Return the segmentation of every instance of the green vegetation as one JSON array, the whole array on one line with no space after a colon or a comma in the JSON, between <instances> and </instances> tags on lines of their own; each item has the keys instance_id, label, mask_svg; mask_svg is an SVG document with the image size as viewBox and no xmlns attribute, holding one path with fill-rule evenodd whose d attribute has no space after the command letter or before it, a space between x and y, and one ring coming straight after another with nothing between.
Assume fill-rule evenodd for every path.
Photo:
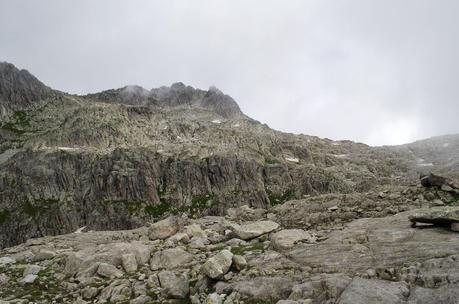
<instances>
[{"instance_id":1,"label":"green vegetation","mask_svg":"<svg viewBox=\"0 0 459 304\"><path fill-rule=\"evenodd\" d=\"M239 246L233 247L231 248L231 252L236 255L243 255L247 252L249 252L259 250L264 251L263 243L262 242L258 242L256 243L244 246Z\"/></svg>"},{"instance_id":2,"label":"green vegetation","mask_svg":"<svg viewBox=\"0 0 459 304\"><path fill-rule=\"evenodd\" d=\"M191 203L189 206L175 207L163 197L163 192L158 190L160 201L158 204L152 204L148 202L139 200L127 200L123 199L119 200L105 200L104 204L112 204L116 206L121 206L128 211L130 215L140 215L143 213L154 218L160 218L170 214L186 213L192 215L198 215L207 210L211 207L213 203L214 195L209 194L207 195L202 195L192 196ZM28 205L26 205L27 211L32 213L36 211Z\"/></svg>"},{"instance_id":3,"label":"green vegetation","mask_svg":"<svg viewBox=\"0 0 459 304\"><path fill-rule=\"evenodd\" d=\"M59 288L60 285L54 276L54 271L50 268L46 268L40 271L38 279L34 283L21 286L17 285L16 281L21 279L23 271L23 267L19 267L16 263L16 267L12 267L7 269L0 269L0 273L7 273L12 278L9 283L9 287L0 289L0 298L6 298L12 296L17 299L26 298L30 301L35 302L34 300L46 301L50 303L54 300L55 296L65 294L64 291ZM58 301L57 303L63 303Z\"/></svg>"},{"instance_id":4,"label":"green vegetation","mask_svg":"<svg viewBox=\"0 0 459 304\"><path fill-rule=\"evenodd\" d=\"M6 210L0 210L0 224L1 224L5 222L6 222L10 215L10 211Z\"/></svg>"},{"instance_id":5,"label":"green vegetation","mask_svg":"<svg viewBox=\"0 0 459 304\"><path fill-rule=\"evenodd\" d=\"M145 206L145 212L155 218L159 218L163 216L169 212L171 212L171 208L172 209L170 204L164 202L160 202L160 204L155 205L151 205Z\"/></svg>"},{"instance_id":6,"label":"green vegetation","mask_svg":"<svg viewBox=\"0 0 459 304\"><path fill-rule=\"evenodd\" d=\"M267 195L270 202L271 206L275 206L281 204L282 204L287 201L291 200L295 198L295 193L293 189L288 189L281 194L280 195L269 190L266 190Z\"/></svg>"},{"instance_id":7,"label":"green vegetation","mask_svg":"<svg viewBox=\"0 0 459 304\"><path fill-rule=\"evenodd\" d=\"M55 205L60 201L57 199L52 198L50 199L40 199L32 201L30 201L27 199L24 200L21 205L21 210L26 214L32 217L36 217L41 214L45 213L54 209Z\"/></svg>"},{"instance_id":8,"label":"green vegetation","mask_svg":"<svg viewBox=\"0 0 459 304\"><path fill-rule=\"evenodd\" d=\"M20 135L24 134L26 131L23 129L30 126L30 120L27 116L25 112L21 111L18 111L13 114L12 121L6 123L1 126L1 129Z\"/></svg>"},{"instance_id":9,"label":"green vegetation","mask_svg":"<svg viewBox=\"0 0 459 304\"><path fill-rule=\"evenodd\" d=\"M264 160L265 160L265 164L273 165L276 164L280 164L280 161L274 158L265 157Z\"/></svg>"},{"instance_id":10,"label":"green vegetation","mask_svg":"<svg viewBox=\"0 0 459 304\"><path fill-rule=\"evenodd\" d=\"M194 196L192 199L191 206L187 208L189 209L187 211L192 215L200 214L204 211L208 210L211 206L212 201L214 197L213 195L197 195L199 196Z\"/></svg>"}]
</instances>

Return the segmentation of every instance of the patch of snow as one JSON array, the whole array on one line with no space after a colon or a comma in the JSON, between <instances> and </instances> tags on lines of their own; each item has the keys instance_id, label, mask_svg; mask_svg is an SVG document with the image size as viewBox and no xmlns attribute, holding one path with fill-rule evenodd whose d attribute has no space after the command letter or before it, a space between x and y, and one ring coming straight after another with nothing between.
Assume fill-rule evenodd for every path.
<instances>
[{"instance_id":1,"label":"patch of snow","mask_svg":"<svg viewBox=\"0 0 459 304\"><path fill-rule=\"evenodd\" d=\"M235 124L234 127L240 127L240 124Z\"/></svg>"},{"instance_id":2,"label":"patch of snow","mask_svg":"<svg viewBox=\"0 0 459 304\"><path fill-rule=\"evenodd\" d=\"M333 142L332 145L337 146L341 145L341 143L337 142Z\"/></svg>"},{"instance_id":3,"label":"patch of snow","mask_svg":"<svg viewBox=\"0 0 459 304\"><path fill-rule=\"evenodd\" d=\"M221 124L221 121L217 119L216 120L212 120L212 123L219 124Z\"/></svg>"},{"instance_id":4,"label":"patch of snow","mask_svg":"<svg viewBox=\"0 0 459 304\"><path fill-rule=\"evenodd\" d=\"M333 154L331 155L337 158L346 158L350 155L348 154Z\"/></svg>"},{"instance_id":5,"label":"patch of snow","mask_svg":"<svg viewBox=\"0 0 459 304\"><path fill-rule=\"evenodd\" d=\"M446 147L450 146L449 145L449 143L445 143L441 146Z\"/></svg>"},{"instance_id":6,"label":"patch of snow","mask_svg":"<svg viewBox=\"0 0 459 304\"><path fill-rule=\"evenodd\" d=\"M78 234L83 232L83 230L88 226L84 226L79 228L74 232L74 233Z\"/></svg>"},{"instance_id":7,"label":"patch of snow","mask_svg":"<svg viewBox=\"0 0 459 304\"><path fill-rule=\"evenodd\" d=\"M161 129L166 130L168 129L168 126L165 126Z\"/></svg>"},{"instance_id":8,"label":"patch of snow","mask_svg":"<svg viewBox=\"0 0 459 304\"><path fill-rule=\"evenodd\" d=\"M285 157L285 161L286 160L290 162L299 163L299 159L297 158L289 157Z\"/></svg>"},{"instance_id":9,"label":"patch of snow","mask_svg":"<svg viewBox=\"0 0 459 304\"><path fill-rule=\"evenodd\" d=\"M418 163L418 166L423 167L434 166L434 164L432 163Z\"/></svg>"},{"instance_id":10,"label":"patch of snow","mask_svg":"<svg viewBox=\"0 0 459 304\"><path fill-rule=\"evenodd\" d=\"M67 151L75 151L80 149L81 148L73 147L57 147L58 150Z\"/></svg>"}]
</instances>

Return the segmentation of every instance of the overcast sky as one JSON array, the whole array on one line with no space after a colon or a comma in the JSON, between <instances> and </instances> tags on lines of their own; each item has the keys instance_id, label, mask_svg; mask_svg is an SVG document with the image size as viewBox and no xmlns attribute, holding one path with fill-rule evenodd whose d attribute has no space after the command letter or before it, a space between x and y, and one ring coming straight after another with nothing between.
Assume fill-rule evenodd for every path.
<instances>
[{"instance_id":1,"label":"overcast sky","mask_svg":"<svg viewBox=\"0 0 459 304\"><path fill-rule=\"evenodd\" d=\"M459 0L365 0L269 1L265 0L151 1L93 1L42 0L38 1L0 0L0 61L8 61L28 70L51 87L72 93L88 93L135 83L149 89L179 81L205 90L213 84L234 98L246 114L279 130L337 139L349 139L373 145L399 144L435 135L459 132Z\"/></svg>"}]
</instances>

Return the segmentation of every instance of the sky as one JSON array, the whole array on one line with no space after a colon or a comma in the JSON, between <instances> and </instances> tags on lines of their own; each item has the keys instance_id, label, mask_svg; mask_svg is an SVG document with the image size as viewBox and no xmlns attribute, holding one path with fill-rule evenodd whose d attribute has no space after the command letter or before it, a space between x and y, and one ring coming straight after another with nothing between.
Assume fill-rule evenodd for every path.
<instances>
[{"instance_id":1,"label":"sky","mask_svg":"<svg viewBox=\"0 0 459 304\"><path fill-rule=\"evenodd\" d=\"M214 86L234 98L247 115L281 131L306 134L338 140L347 139L372 145L400 144L437 135L459 133L459 1L453 0L258 0L146 0L97 0L42 0L38 1L0 0L0 61L7 61L28 70L47 85L66 92L82 94L137 84L149 89L178 82L204 89Z\"/></svg>"}]
</instances>

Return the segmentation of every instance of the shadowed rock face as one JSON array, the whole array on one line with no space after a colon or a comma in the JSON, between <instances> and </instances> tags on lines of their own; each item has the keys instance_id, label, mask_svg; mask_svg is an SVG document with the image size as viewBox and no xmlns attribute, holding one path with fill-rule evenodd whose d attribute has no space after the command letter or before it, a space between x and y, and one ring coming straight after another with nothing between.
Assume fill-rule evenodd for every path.
<instances>
[{"instance_id":1,"label":"shadowed rock face","mask_svg":"<svg viewBox=\"0 0 459 304\"><path fill-rule=\"evenodd\" d=\"M83 226L96 230L133 228L169 215L184 212L195 217L208 214L222 215L227 208L245 205L264 208L307 196L325 193L349 193L365 191L382 184L408 184L417 174L412 165L416 159L407 152L389 148L374 148L348 141L333 141L305 135L295 135L276 131L243 115L235 101L215 88L204 91L179 83L149 91L135 85L85 96L75 96L51 90L26 71L20 71L10 64L2 64L1 92L0 107L3 112L0 127L0 247L9 246L33 237L71 232Z\"/></svg>"},{"instance_id":2,"label":"shadowed rock face","mask_svg":"<svg viewBox=\"0 0 459 304\"><path fill-rule=\"evenodd\" d=\"M17 106L24 106L29 105L34 102L49 98L53 92L50 88L46 86L26 70L20 70L10 63L4 62L0 62L0 100L2 100L2 107L6 104Z\"/></svg>"}]
</instances>

